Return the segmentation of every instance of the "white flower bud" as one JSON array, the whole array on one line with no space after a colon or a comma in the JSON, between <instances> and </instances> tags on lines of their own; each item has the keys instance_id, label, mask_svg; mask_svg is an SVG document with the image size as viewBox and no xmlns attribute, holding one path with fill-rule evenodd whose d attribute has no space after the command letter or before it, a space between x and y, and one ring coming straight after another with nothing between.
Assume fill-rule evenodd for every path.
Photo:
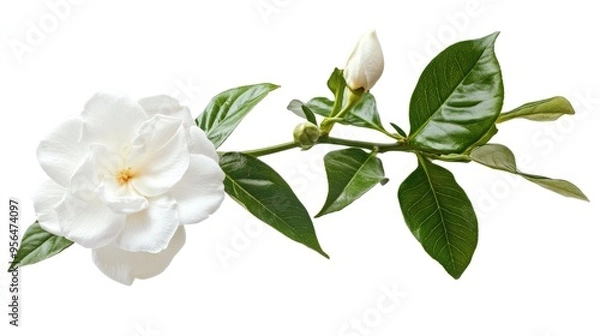
<instances>
[{"instance_id":1,"label":"white flower bud","mask_svg":"<svg viewBox=\"0 0 600 336\"><path fill-rule=\"evenodd\" d=\"M362 36L356 45L354 50L348 59L346 67L344 70L344 77L349 88L354 91L363 87L364 91L369 91L375 84L381 76L384 68L384 61L383 54L376 32L373 30Z\"/></svg>"}]
</instances>

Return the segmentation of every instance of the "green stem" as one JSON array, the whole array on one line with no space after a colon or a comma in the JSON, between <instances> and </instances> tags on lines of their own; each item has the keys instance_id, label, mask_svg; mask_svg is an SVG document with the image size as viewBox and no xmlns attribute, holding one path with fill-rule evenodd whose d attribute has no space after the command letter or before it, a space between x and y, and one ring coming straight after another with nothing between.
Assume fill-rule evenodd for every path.
<instances>
[{"instance_id":1,"label":"green stem","mask_svg":"<svg viewBox=\"0 0 600 336\"><path fill-rule=\"evenodd\" d=\"M496 121L496 124L498 124L511 119L512 116L511 116L510 112L504 112L506 113L501 113L498 117Z\"/></svg>"},{"instance_id":2,"label":"green stem","mask_svg":"<svg viewBox=\"0 0 600 336\"><path fill-rule=\"evenodd\" d=\"M343 120L343 118L355 105L359 103L362 98L362 92L359 96L353 92L345 86L341 87L340 85L336 93L336 97L332 111L330 116L324 119L320 126L321 134L328 135L331 131L333 127L338 120ZM340 109L340 104L344 98L346 98L344 107Z\"/></svg>"},{"instance_id":3,"label":"green stem","mask_svg":"<svg viewBox=\"0 0 600 336\"><path fill-rule=\"evenodd\" d=\"M435 152L413 146L405 142L383 143L370 142L325 136L320 138L315 145L322 144L328 144L362 148L368 150L376 150L380 153L391 152L389 151L406 152L412 152L416 151L433 154L440 155L440 153ZM288 142L281 144L253 150L243 151L245 154L257 157L268 155L300 147L299 145L293 142ZM438 159L444 160L443 156Z\"/></svg>"},{"instance_id":4,"label":"green stem","mask_svg":"<svg viewBox=\"0 0 600 336\"><path fill-rule=\"evenodd\" d=\"M244 151L243 153L256 157L268 155L295 148L297 148L300 146L294 142L289 142L281 144L253 150Z\"/></svg>"},{"instance_id":5,"label":"green stem","mask_svg":"<svg viewBox=\"0 0 600 336\"><path fill-rule=\"evenodd\" d=\"M331 137L325 137L319 139L318 144L330 144L346 146L351 147L356 147L365 149L372 150L376 148L379 153L382 153L390 151L414 151L419 149L404 142L386 143L382 143L368 142L356 140L346 139Z\"/></svg>"},{"instance_id":6,"label":"green stem","mask_svg":"<svg viewBox=\"0 0 600 336\"><path fill-rule=\"evenodd\" d=\"M336 89L336 90L334 103L332 107L332 111L330 113L330 117L335 116L338 114L342 106L341 105L344 95L344 88L345 87L341 86Z\"/></svg>"}]
</instances>

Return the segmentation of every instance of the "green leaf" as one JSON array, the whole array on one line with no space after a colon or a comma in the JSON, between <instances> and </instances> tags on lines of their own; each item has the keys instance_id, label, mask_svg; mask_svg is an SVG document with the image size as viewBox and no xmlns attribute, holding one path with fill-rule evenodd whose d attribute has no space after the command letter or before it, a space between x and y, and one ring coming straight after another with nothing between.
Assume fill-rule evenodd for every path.
<instances>
[{"instance_id":1,"label":"green leaf","mask_svg":"<svg viewBox=\"0 0 600 336\"><path fill-rule=\"evenodd\" d=\"M370 93L364 93L360 102L350 109L344 117L344 121L348 124L355 126L368 128L380 131L384 131L377 108L374 96Z\"/></svg>"},{"instance_id":2,"label":"green leaf","mask_svg":"<svg viewBox=\"0 0 600 336\"><path fill-rule=\"evenodd\" d=\"M391 126L395 129L397 133L403 137L406 137L407 135L403 129L397 125L393 123L390 123Z\"/></svg>"},{"instance_id":3,"label":"green leaf","mask_svg":"<svg viewBox=\"0 0 600 336\"><path fill-rule=\"evenodd\" d=\"M334 102L329 110L329 114L324 116L329 117L334 117L341 109L344 98L347 85L345 79L343 75L343 70L335 68L327 82L328 87L334 96ZM329 122L327 119L324 121Z\"/></svg>"},{"instance_id":4,"label":"green leaf","mask_svg":"<svg viewBox=\"0 0 600 336\"><path fill-rule=\"evenodd\" d=\"M566 197L569 197L589 202L589 200L587 197L577 186L570 182L565 180L555 179L537 175L526 174L520 173L524 178L542 187L552 191Z\"/></svg>"},{"instance_id":5,"label":"green leaf","mask_svg":"<svg viewBox=\"0 0 600 336\"><path fill-rule=\"evenodd\" d=\"M509 148L503 145L497 144L487 144L476 148L471 152L470 156L474 161L491 168L517 174L518 173L517 169L515 156Z\"/></svg>"},{"instance_id":6,"label":"green leaf","mask_svg":"<svg viewBox=\"0 0 600 336\"><path fill-rule=\"evenodd\" d=\"M226 175L224 183L226 192L235 200L256 217L291 239L300 243L314 250L327 258L329 258L320 246L312 223L312 219L303 205L283 178L269 166L256 158L245 154L232 152L223 154L220 161L220 165Z\"/></svg>"},{"instance_id":7,"label":"green leaf","mask_svg":"<svg viewBox=\"0 0 600 336\"><path fill-rule=\"evenodd\" d=\"M334 102L324 97L315 97L307 102L305 105L309 109L316 114L327 117L331 114L333 107Z\"/></svg>"},{"instance_id":8,"label":"green leaf","mask_svg":"<svg viewBox=\"0 0 600 336\"><path fill-rule=\"evenodd\" d=\"M552 121L557 119L563 115L571 115L575 114L573 107L567 99L560 96L550 98L538 101L527 103L511 111L500 114L497 123L499 123L516 118L523 118L535 121Z\"/></svg>"},{"instance_id":9,"label":"green leaf","mask_svg":"<svg viewBox=\"0 0 600 336\"><path fill-rule=\"evenodd\" d=\"M18 267L33 264L49 258L61 252L72 245L73 242L63 237L55 235L44 230L37 221L29 227L25 233L21 242L17 254L9 268L9 272Z\"/></svg>"},{"instance_id":10,"label":"green leaf","mask_svg":"<svg viewBox=\"0 0 600 336\"><path fill-rule=\"evenodd\" d=\"M288 104L287 109L297 115L316 125L317 125L317 123L315 115L311 110L310 108L305 105L302 101L295 99Z\"/></svg>"},{"instance_id":11,"label":"green leaf","mask_svg":"<svg viewBox=\"0 0 600 336\"><path fill-rule=\"evenodd\" d=\"M350 148L331 152L325 155L324 161L329 187L328 195L325 203L323 207L316 217L319 217L329 213L341 210L359 198L378 183L387 182L384 174L384 170L380 159L376 157L377 153L373 152L369 154L362 150L357 148Z\"/></svg>"},{"instance_id":12,"label":"green leaf","mask_svg":"<svg viewBox=\"0 0 600 336\"><path fill-rule=\"evenodd\" d=\"M451 276L458 279L470 263L476 247L478 238L478 228L476 215L468 197L462 188L458 185L451 172L440 166L434 164L418 154L419 165L415 171L409 175L399 188L398 197L404 218L409 228L428 254L442 265Z\"/></svg>"},{"instance_id":13,"label":"green leaf","mask_svg":"<svg viewBox=\"0 0 600 336\"><path fill-rule=\"evenodd\" d=\"M570 182L565 180L555 179L537 175L528 174L520 172L517 168L515 157L511 150L506 146L498 144L487 144L476 148L471 151L470 156L474 161L491 168L519 175L526 179L547 189L555 192L561 195L586 201L589 201L586 195L576 186Z\"/></svg>"},{"instance_id":14,"label":"green leaf","mask_svg":"<svg viewBox=\"0 0 600 336\"><path fill-rule=\"evenodd\" d=\"M346 82L344 77L343 74L343 70L341 69L335 68L330 76L330 77L327 82L327 85L331 92L336 96L338 95L338 92L342 91L346 86Z\"/></svg>"},{"instance_id":15,"label":"green leaf","mask_svg":"<svg viewBox=\"0 0 600 336\"><path fill-rule=\"evenodd\" d=\"M346 125L351 125L359 127L363 127L373 129L380 131L384 131L377 108L375 99L373 95L369 93L364 93L361 101L353 107L344 115L343 120L337 121L341 124ZM334 103L329 99L322 97L317 97L310 100L305 106L315 113L326 117L329 116L333 108Z\"/></svg>"},{"instance_id":16,"label":"green leaf","mask_svg":"<svg viewBox=\"0 0 600 336\"><path fill-rule=\"evenodd\" d=\"M461 153L483 136L495 122L501 110L504 93L500 67L494 53L494 43L499 33L495 33L480 39L459 42L447 48L432 60L423 72L411 98L409 113L411 129L409 137L409 142L424 149L434 150L443 153Z\"/></svg>"},{"instance_id":17,"label":"green leaf","mask_svg":"<svg viewBox=\"0 0 600 336\"><path fill-rule=\"evenodd\" d=\"M218 148L228 137L247 114L270 92L280 87L278 85L266 83L243 86L224 91L213 97L201 115L196 119L196 123L206 134L209 140Z\"/></svg>"}]
</instances>

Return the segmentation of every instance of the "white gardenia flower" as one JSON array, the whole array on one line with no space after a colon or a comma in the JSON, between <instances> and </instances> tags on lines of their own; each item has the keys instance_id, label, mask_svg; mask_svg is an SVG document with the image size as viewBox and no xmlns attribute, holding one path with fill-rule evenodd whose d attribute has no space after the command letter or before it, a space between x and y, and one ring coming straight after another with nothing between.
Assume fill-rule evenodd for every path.
<instances>
[{"instance_id":1,"label":"white gardenia flower","mask_svg":"<svg viewBox=\"0 0 600 336\"><path fill-rule=\"evenodd\" d=\"M343 72L348 87L352 90L356 90L362 88L367 92L374 86L381 76L384 68L384 61L382 49L375 31L374 30L365 34L360 38L348 60L345 68Z\"/></svg>"},{"instance_id":2,"label":"white gardenia flower","mask_svg":"<svg viewBox=\"0 0 600 336\"><path fill-rule=\"evenodd\" d=\"M188 108L181 106L176 99L166 96L148 97L137 102L123 95L103 92L97 94L88 101L81 115L66 121L40 143L36 154L41 166L51 179L42 185L34 197L34 206L40 225L49 232L62 236L92 250L93 261L104 274L121 283L130 285L137 278L142 279L156 276L166 268L185 242L185 231L182 225L202 222L219 207L224 197L224 174L218 164L218 156L213 145L195 124Z\"/></svg>"}]
</instances>

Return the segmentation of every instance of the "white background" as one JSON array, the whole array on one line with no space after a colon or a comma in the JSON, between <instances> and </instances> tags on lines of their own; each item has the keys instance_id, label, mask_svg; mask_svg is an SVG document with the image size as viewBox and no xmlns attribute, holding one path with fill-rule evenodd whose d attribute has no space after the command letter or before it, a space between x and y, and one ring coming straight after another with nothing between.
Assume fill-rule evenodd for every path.
<instances>
[{"instance_id":1,"label":"white background","mask_svg":"<svg viewBox=\"0 0 600 336\"><path fill-rule=\"evenodd\" d=\"M453 280L437 263L429 258L404 225L396 197L397 186L416 167L413 156L395 153L382 155L390 184L376 188L344 211L314 221L321 242L331 261L263 226L229 198L211 219L188 229L188 242L163 275L125 287L105 277L92 265L90 252L76 245L53 259L22 269L21 328L7 326L8 276L0 271L0 335L124 335L131 336L196 335L501 335L524 336L599 335L600 294L598 201L597 150L600 103L600 58L597 10L589 1L412 1L408 3L385 1L250 0L244 1L80 1L53 11L53 1L2 1L0 8L0 83L3 119L0 123L3 203L11 196L20 200L22 232L35 220L30 196L46 176L36 163L35 148L42 137L67 117L78 114L88 98L101 89L119 90L138 98L161 93L172 94L199 114L213 94L243 84L270 82L283 85L256 108L221 149L242 150L289 141L293 127L301 120L284 109L290 100L328 94L325 82L334 66L342 67L360 34L376 27L387 60L384 75L373 90L384 122L394 121L408 129L407 108L414 85L427 61L448 44L501 31L496 48L505 81L505 109L560 94L571 100L579 115L544 124L518 120L502 125L495 141L511 146L523 171L572 180L588 194L591 204L561 197L539 187L478 165L447 164L473 201L480 220L480 240L474 259L460 280ZM318 147L308 152L295 151L264 158L290 182L313 215L318 211L327 194L321 156L330 148ZM334 135L381 140L378 135L335 126ZM7 264L8 225L0 230L0 262ZM393 301L387 296L390 291L399 292Z\"/></svg>"}]
</instances>

